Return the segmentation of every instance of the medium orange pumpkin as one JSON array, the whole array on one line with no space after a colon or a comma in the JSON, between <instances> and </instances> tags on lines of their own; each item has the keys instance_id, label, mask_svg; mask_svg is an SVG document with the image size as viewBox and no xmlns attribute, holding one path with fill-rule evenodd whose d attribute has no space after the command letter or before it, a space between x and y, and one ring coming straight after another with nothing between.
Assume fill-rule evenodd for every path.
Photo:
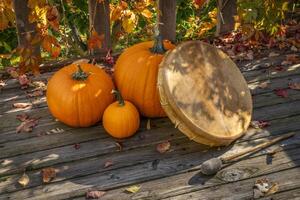
<instances>
[{"instance_id":1,"label":"medium orange pumpkin","mask_svg":"<svg viewBox=\"0 0 300 200\"><path fill-rule=\"evenodd\" d=\"M52 115L60 121L70 126L77 127L87 127L92 125L101 120L104 111L107 106L113 102L113 98L110 92L114 87L112 80L103 70L96 66L88 63L81 63L79 64L72 64L61 69L52 76L47 85L47 104Z\"/></svg>"},{"instance_id":2,"label":"medium orange pumpkin","mask_svg":"<svg viewBox=\"0 0 300 200\"><path fill-rule=\"evenodd\" d=\"M117 101L108 106L104 112L103 119L103 125L106 131L112 136L116 138L124 138L132 136L138 129L139 127L140 121L139 114L137 109L132 103L128 101L124 101L122 97L118 91L114 90L113 89L112 93L115 94Z\"/></svg>"},{"instance_id":3,"label":"medium orange pumpkin","mask_svg":"<svg viewBox=\"0 0 300 200\"><path fill-rule=\"evenodd\" d=\"M173 49L175 46L169 42L165 41L163 43L161 37L158 37L155 42L151 41L145 42L140 43L128 48L121 54L116 63L115 68L114 77L116 85L124 99L129 101L133 103L139 110L141 114L147 117L159 117L166 116L160 104L158 90L156 86L157 82L158 69L163 57L166 50Z\"/></svg>"}]
</instances>

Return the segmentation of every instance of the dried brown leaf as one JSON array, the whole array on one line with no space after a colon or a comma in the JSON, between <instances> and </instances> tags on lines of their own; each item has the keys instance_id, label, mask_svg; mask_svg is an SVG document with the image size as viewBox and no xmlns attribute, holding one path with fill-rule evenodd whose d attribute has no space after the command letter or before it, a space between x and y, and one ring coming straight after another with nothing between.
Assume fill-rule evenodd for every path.
<instances>
[{"instance_id":1,"label":"dried brown leaf","mask_svg":"<svg viewBox=\"0 0 300 200\"><path fill-rule=\"evenodd\" d=\"M98 199L103 196L104 196L106 192L104 191L98 191L94 190L96 191L87 191L86 194L86 199Z\"/></svg>"},{"instance_id":2,"label":"dried brown leaf","mask_svg":"<svg viewBox=\"0 0 300 200\"><path fill-rule=\"evenodd\" d=\"M17 119L23 122L30 117L25 113L21 114L20 114L16 116L16 120Z\"/></svg>"},{"instance_id":3,"label":"dried brown leaf","mask_svg":"<svg viewBox=\"0 0 300 200\"><path fill-rule=\"evenodd\" d=\"M113 165L113 161L109 160L105 162L104 167L105 168L107 168Z\"/></svg>"},{"instance_id":4,"label":"dried brown leaf","mask_svg":"<svg viewBox=\"0 0 300 200\"><path fill-rule=\"evenodd\" d=\"M268 87L269 83L268 81L265 81L261 83L258 85L259 88L264 89Z\"/></svg>"},{"instance_id":5,"label":"dried brown leaf","mask_svg":"<svg viewBox=\"0 0 300 200\"><path fill-rule=\"evenodd\" d=\"M169 141L164 141L166 142L163 142L159 144L158 144L156 148L159 153L164 153L168 151L170 149L171 145Z\"/></svg>"},{"instance_id":6,"label":"dried brown leaf","mask_svg":"<svg viewBox=\"0 0 300 200\"><path fill-rule=\"evenodd\" d=\"M27 93L28 98L29 97L33 97L42 96L44 95L44 92L41 90L36 90L30 93Z\"/></svg>"},{"instance_id":7,"label":"dried brown leaf","mask_svg":"<svg viewBox=\"0 0 300 200\"><path fill-rule=\"evenodd\" d=\"M24 73L22 76L21 74L18 78L19 82L22 87L28 87L28 86L30 82L30 81Z\"/></svg>"},{"instance_id":8,"label":"dried brown leaf","mask_svg":"<svg viewBox=\"0 0 300 200\"><path fill-rule=\"evenodd\" d=\"M117 151L122 151L123 147L122 143L120 142L115 142L116 148L117 146Z\"/></svg>"},{"instance_id":9,"label":"dried brown leaf","mask_svg":"<svg viewBox=\"0 0 300 200\"><path fill-rule=\"evenodd\" d=\"M14 103L13 106L15 108L26 108L32 106L32 104L30 103Z\"/></svg>"},{"instance_id":10,"label":"dried brown leaf","mask_svg":"<svg viewBox=\"0 0 300 200\"><path fill-rule=\"evenodd\" d=\"M264 128L271 125L271 123L267 121L261 120L257 120L259 121L251 121L250 125L254 128L257 129Z\"/></svg>"},{"instance_id":11,"label":"dried brown leaf","mask_svg":"<svg viewBox=\"0 0 300 200\"><path fill-rule=\"evenodd\" d=\"M33 129L38 123L38 119L25 119L16 129L16 133L25 132L31 132Z\"/></svg>"},{"instance_id":12,"label":"dried brown leaf","mask_svg":"<svg viewBox=\"0 0 300 200\"><path fill-rule=\"evenodd\" d=\"M42 169L42 177L43 183L48 183L56 177L56 169L52 167L47 167L49 168Z\"/></svg>"},{"instance_id":13,"label":"dried brown leaf","mask_svg":"<svg viewBox=\"0 0 300 200\"><path fill-rule=\"evenodd\" d=\"M300 90L300 82L296 82L294 83L289 83L289 88L292 89L296 90Z\"/></svg>"},{"instance_id":14,"label":"dried brown leaf","mask_svg":"<svg viewBox=\"0 0 300 200\"><path fill-rule=\"evenodd\" d=\"M287 98L288 96L288 90L286 89L275 89L274 92L277 96L284 98Z\"/></svg>"}]
</instances>

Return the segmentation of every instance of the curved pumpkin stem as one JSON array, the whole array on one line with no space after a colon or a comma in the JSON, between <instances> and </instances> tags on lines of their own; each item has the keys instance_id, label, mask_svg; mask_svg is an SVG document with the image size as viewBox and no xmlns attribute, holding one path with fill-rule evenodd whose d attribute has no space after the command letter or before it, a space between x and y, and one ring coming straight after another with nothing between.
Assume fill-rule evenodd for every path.
<instances>
[{"instance_id":1,"label":"curved pumpkin stem","mask_svg":"<svg viewBox=\"0 0 300 200\"><path fill-rule=\"evenodd\" d=\"M114 95L118 102L119 106L124 106L125 104L125 102L120 93L120 92L114 89L113 89L111 93L114 94Z\"/></svg>"},{"instance_id":2,"label":"curved pumpkin stem","mask_svg":"<svg viewBox=\"0 0 300 200\"><path fill-rule=\"evenodd\" d=\"M82 81L86 80L88 78L89 74L83 71L80 65L78 63L77 68L78 66L78 71L77 71L72 74L72 78L75 80Z\"/></svg>"},{"instance_id":3,"label":"curved pumpkin stem","mask_svg":"<svg viewBox=\"0 0 300 200\"><path fill-rule=\"evenodd\" d=\"M158 54L163 54L167 51L164 46L163 42L163 38L162 37L159 30L159 15L161 14L159 8L159 0L157 0L156 5L157 3L157 12L156 23L154 27L154 37L155 41L154 42L154 46L149 50L153 53Z\"/></svg>"}]
</instances>

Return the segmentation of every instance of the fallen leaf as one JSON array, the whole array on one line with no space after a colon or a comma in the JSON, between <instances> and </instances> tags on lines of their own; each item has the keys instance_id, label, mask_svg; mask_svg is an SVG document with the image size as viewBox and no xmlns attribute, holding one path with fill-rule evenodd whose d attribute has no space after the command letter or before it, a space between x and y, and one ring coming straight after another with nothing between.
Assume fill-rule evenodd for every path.
<instances>
[{"instance_id":1,"label":"fallen leaf","mask_svg":"<svg viewBox=\"0 0 300 200\"><path fill-rule=\"evenodd\" d=\"M6 86L7 84L2 80L0 80L0 90Z\"/></svg>"},{"instance_id":2,"label":"fallen leaf","mask_svg":"<svg viewBox=\"0 0 300 200\"><path fill-rule=\"evenodd\" d=\"M299 56L296 54L288 54L290 55L286 55L286 61L288 61L292 63L293 64L299 63L300 61Z\"/></svg>"},{"instance_id":3,"label":"fallen leaf","mask_svg":"<svg viewBox=\"0 0 300 200\"><path fill-rule=\"evenodd\" d=\"M286 89L275 89L274 91L276 95L280 97L287 98L288 96L288 90Z\"/></svg>"},{"instance_id":4,"label":"fallen leaf","mask_svg":"<svg viewBox=\"0 0 300 200\"><path fill-rule=\"evenodd\" d=\"M290 89L299 90L300 90L300 82L295 82L297 83L289 83L288 85Z\"/></svg>"},{"instance_id":5,"label":"fallen leaf","mask_svg":"<svg viewBox=\"0 0 300 200\"><path fill-rule=\"evenodd\" d=\"M151 120L149 119L148 118L146 126L146 130L150 130L151 128Z\"/></svg>"},{"instance_id":6,"label":"fallen leaf","mask_svg":"<svg viewBox=\"0 0 300 200\"><path fill-rule=\"evenodd\" d=\"M44 92L41 90L36 90L31 93L27 93L27 96L30 97L35 97L44 95Z\"/></svg>"},{"instance_id":7,"label":"fallen leaf","mask_svg":"<svg viewBox=\"0 0 300 200\"><path fill-rule=\"evenodd\" d=\"M263 120L260 120L256 121L251 121L250 125L254 128L257 129L265 128L266 127L271 125L271 123Z\"/></svg>"},{"instance_id":8,"label":"fallen leaf","mask_svg":"<svg viewBox=\"0 0 300 200\"><path fill-rule=\"evenodd\" d=\"M109 160L105 162L104 167L105 168L107 168L113 165L113 162L110 160Z\"/></svg>"},{"instance_id":9,"label":"fallen leaf","mask_svg":"<svg viewBox=\"0 0 300 200\"><path fill-rule=\"evenodd\" d=\"M80 149L81 147L79 143L77 143L73 145L76 150Z\"/></svg>"},{"instance_id":10,"label":"fallen leaf","mask_svg":"<svg viewBox=\"0 0 300 200\"><path fill-rule=\"evenodd\" d=\"M47 167L49 168L42 169L42 175L43 183L48 183L56 177L56 172L55 168L51 167Z\"/></svg>"},{"instance_id":11,"label":"fallen leaf","mask_svg":"<svg viewBox=\"0 0 300 200\"><path fill-rule=\"evenodd\" d=\"M170 149L171 145L169 141L164 141L166 142L163 142L159 144L158 144L156 148L159 153L164 153L168 151Z\"/></svg>"},{"instance_id":12,"label":"fallen leaf","mask_svg":"<svg viewBox=\"0 0 300 200\"><path fill-rule=\"evenodd\" d=\"M30 81L24 73L22 76L21 74L18 78L20 84L22 88L27 88L29 85Z\"/></svg>"},{"instance_id":13,"label":"fallen leaf","mask_svg":"<svg viewBox=\"0 0 300 200\"><path fill-rule=\"evenodd\" d=\"M253 194L254 199L256 199L273 194L277 192L279 188L278 183L274 182L270 182L267 178L264 178L256 180L253 189L254 189Z\"/></svg>"},{"instance_id":14,"label":"fallen leaf","mask_svg":"<svg viewBox=\"0 0 300 200\"><path fill-rule=\"evenodd\" d=\"M270 82L266 81L261 83L258 85L259 88L264 89L268 87L269 83Z\"/></svg>"},{"instance_id":15,"label":"fallen leaf","mask_svg":"<svg viewBox=\"0 0 300 200\"><path fill-rule=\"evenodd\" d=\"M32 106L32 104L30 103L14 103L13 106L15 108L26 108L30 106Z\"/></svg>"},{"instance_id":16,"label":"fallen leaf","mask_svg":"<svg viewBox=\"0 0 300 200\"><path fill-rule=\"evenodd\" d=\"M120 142L115 142L116 148L117 146L117 151L122 151L123 147L122 143Z\"/></svg>"},{"instance_id":17,"label":"fallen leaf","mask_svg":"<svg viewBox=\"0 0 300 200\"><path fill-rule=\"evenodd\" d=\"M16 133L25 132L31 132L33 129L38 123L38 119L25 119L16 129Z\"/></svg>"},{"instance_id":18,"label":"fallen leaf","mask_svg":"<svg viewBox=\"0 0 300 200\"><path fill-rule=\"evenodd\" d=\"M246 57L247 60L253 60L254 58L253 51L251 50L247 52Z\"/></svg>"},{"instance_id":19,"label":"fallen leaf","mask_svg":"<svg viewBox=\"0 0 300 200\"><path fill-rule=\"evenodd\" d=\"M277 71L285 71L285 68L281 66L276 66L274 69Z\"/></svg>"},{"instance_id":20,"label":"fallen leaf","mask_svg":"<svg viewBox=\"0 0 300 200\"><path fill-rule=\"evenodd\" d=\"M268 56L271 57L275 57L281 55L279 53L271 52L270 52Z\"/></svg>"},{"instance_id":21,"label":"fallen leaf","mask_svg":"<svg viewBox=\"0 0 300 200\"><path fill-rule=\"evenodd\" d=\"M55 134L64 132L64 130L60 128L53 128L55 129L51 129L51 130L46 132L46 135Z\"/></svg>"},{"instance_id":22,"label":"fallen leaf","mask_svg":"<svg viewBox=\"0 0 300 200\"><path fill-rule=\"evenodd\" d=\"M46 91L46 87L47 88L45 83L42 81L33 81L30 85L36 88L35 90L39 90Z\"/></svg>"},{"instance_id":23,"label":"fallen leaf","mask_svg":"<svg viewBox=\"0 0 300 200\"><path fill-rule=\"evenodd\" d=\"M132 193L136 193L140 190L141 186L136 185L132 185L134 186L131 186L125 189L126 192Z\"/></svg>"},{"instance_id":24,"label":"fallen leaf","mask_svg":"<svg viewBox=\"0 0 300 200\"><path fill-rule=\"evenodd\" d=\"M86 194L86 199L98 199L103 196L105 196L103 195L107 192L103 191L87 191Z\"/></svg>"},{"instance_id":25,"label":"fallen leaf","mask_svg":"<svg viewBox=\"0 0 300 200\"><path fill-rule=\"evenodd\" d=\"M21 186L25 187L29 184L30 180L28 175L24 172L23 174L18 181L18 182Z\"/></svg>"},{"instance_id":26,"label":"fallen leaf","mask_svg":"<svg viewBox=\"0 0 300 200\"><path fill-rule=\"evenodd\" d=\"M291 50L297 52L298 50L294 45L293 47L292 45Z\"/></svg>"},{"instance_id":27,"label":"fallen leaf","mask_svg":"<svg viewBox=\"0 0 300 200\"><path fill-rule=\"evenodd\" d=\"M18 72L17 72L15 67L8 67L6 71L8 73L9 73L12 78L18 78L19 76Z\"/></svg>"},{"instance_id":28,"label":"fallen leaf","mask_svg":"<svg viewBox=\"0 0 300 200\"><path fill-rule=\"evenodd\" d=\"M25 113L21 114L20 114L16 116L16 120L17 119L23 122L30 117Z\"/></svg>"}]
</instances>

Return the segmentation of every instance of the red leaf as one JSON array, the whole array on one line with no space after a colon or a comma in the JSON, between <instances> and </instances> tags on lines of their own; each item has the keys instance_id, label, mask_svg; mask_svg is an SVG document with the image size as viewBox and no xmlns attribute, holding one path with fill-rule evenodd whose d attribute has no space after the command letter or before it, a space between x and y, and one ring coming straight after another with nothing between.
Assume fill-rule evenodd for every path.
<instances>
[{"instance_id":1,"label":"red leaf","mask_svg":"<svg viewBox=\"0 0 300 200\"><path fill-rule=\"evenodd\" d=\"M286 69L281 66L276 66L274 69L277 71L286 71L284 70Z\"/></svg>"},{"instance_id":2,"label":"red leaf","mask_svg":"<svg viewBox=\"0 0 300 200\"><path fill-rule=\"evenodd\" d=\"M276 95L280 97L287 98L288 97L288 93L287 89L275 89L274 91Z\"/></svg>"},{"instance_id":3,"label":"red leaf","mask_svg":"<svg viewBox=\"0 0 300 200\"><path fill-rule=\"evenodd\" d=\"M102 43L104 39L104 35L102 35L104 34L100 35L94 30L92 30L90 38L88 40L88 49L92 50L93 49L100 48L102 47Z\"/></svg>"},{"instance_id":4,"label":"red leaf","mask_svg":"<svg viewBox=\"0 0 300 200\"><path fill-rule=\"evenodd\" d=\"M170 149L171 145L169 141L164 141L166 142L163 142L159 144L158 144L156 148L159 153L164 153L168 151Z\"/></svg>"},{"instance_id":5,"label":"red leaf","mask_svg":"<svg viewBox=\"0 0 300 200\"><path fill-rule=\"evenodd\" d=\"M74 148L77 150L81 148L81 145L79 143L75 143L77 144L74 144Z\"/></svg>"},{"instance_id":6,"label":"red leaf","mask_svg":"<svg viewBox=\"0 0 300 200\"><path fill-rule=\"evenodd\" d=\"M87 191L86 194L86 199L98 199L103 196L105 196L103 195L107 192L103 191Z\"/></svg>"}]
</instances>

